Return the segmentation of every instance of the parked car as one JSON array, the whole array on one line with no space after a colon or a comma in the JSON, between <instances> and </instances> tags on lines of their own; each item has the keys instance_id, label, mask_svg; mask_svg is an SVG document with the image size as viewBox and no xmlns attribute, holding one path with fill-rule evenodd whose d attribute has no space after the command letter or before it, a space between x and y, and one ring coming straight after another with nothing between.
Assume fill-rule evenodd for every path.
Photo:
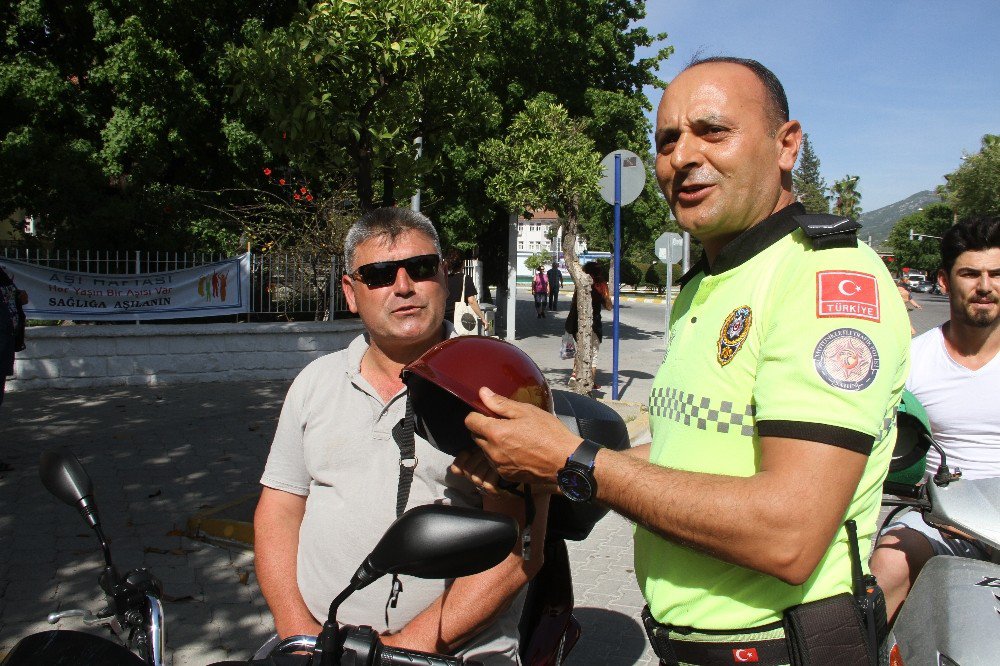
<instances>
[{"instance_id":1,"label":"parked car","mask_svg":"<svg viewBox=\"0 0 1000 666\"><path fill-rule=\"evenodd\" d=\"M924 273L916 271L910 271L905 278L905 283L913 289L921 282L927 281L927 275Z\"/></svg>"},{"instance_id":2,"label":"parked car","mask_svg":"<svg viewBox=\"0 0 1000 666\"><path fill-rule=\"evenodd\" d=\"M936 282L932 282L927 280L922 280L911 286L911 291L921 293L937 293L936 286Z\"/></svg>"}]
</instances>

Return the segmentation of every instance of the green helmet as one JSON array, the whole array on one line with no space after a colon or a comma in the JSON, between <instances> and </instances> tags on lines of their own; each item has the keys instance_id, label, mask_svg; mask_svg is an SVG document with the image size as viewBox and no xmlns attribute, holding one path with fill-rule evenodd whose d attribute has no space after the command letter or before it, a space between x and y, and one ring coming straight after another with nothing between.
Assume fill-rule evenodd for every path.
<instances>
[{"instance_id":1,"label":"green helmet","mask_svg":"<svg viewBox=\"0 0 1000 666\"><path fill-rule=\"evenodd\" d=\"M925 410L917 398L904 388L897 416L897 438L886 481L914 486L921 481L925 472L926 462L926 454L933 441L929 419Z\"/></svg>"}]
</instances>

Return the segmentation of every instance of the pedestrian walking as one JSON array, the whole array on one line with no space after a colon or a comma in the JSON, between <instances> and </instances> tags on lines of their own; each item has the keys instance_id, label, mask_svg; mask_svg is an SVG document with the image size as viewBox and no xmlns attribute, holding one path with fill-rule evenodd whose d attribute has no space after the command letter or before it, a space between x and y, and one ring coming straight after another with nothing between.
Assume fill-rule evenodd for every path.
<instances>
[{"instance_id":1,"label":"pedestrian walking","mask_svg":"<svg viewBox=\"0 0 1000 666\"><path fill-rule=\"evenodd\" d=\"M546 274L548 281L548 309L552 311L557 311L558 296L563 284L563 276L556 262L553 262L550 270Z\"/></svg>"},{"instance_id":2,"label":"pedestrian walking","mask_svg":"<svg viewBox=\"0 0 1000 666\"><path fill-rule=\"evenodd\" d=\"M543 266L539 266L536 270L532 283L532 291L534 300L537 318L545 318L546 304L548 296L548 281Z\"/></svg>"},{"instance_id":3,"label":"pedestrian walking","mask_svg":"<svg viewBox=\"0 0 1000 666\"><path fill-rule=\"evenodd\" d=\"M922 309L922 307L917 301L912 298L912 293L910 287L904 279L900 279L897 283L897 288L908 312L917 309ZM910 328L911 332L911 337L917 333L911 322Z\"/></svg>"}]
</instances>

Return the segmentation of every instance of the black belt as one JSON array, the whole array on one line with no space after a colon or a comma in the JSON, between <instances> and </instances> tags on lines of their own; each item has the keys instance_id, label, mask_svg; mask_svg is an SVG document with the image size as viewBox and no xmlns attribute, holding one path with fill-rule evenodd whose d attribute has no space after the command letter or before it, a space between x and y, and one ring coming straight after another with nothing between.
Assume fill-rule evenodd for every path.
<instances>
[{"instance_id":1,"label":"black belt","mask_svg":"<svg viewBox=\"0 0 1000 666\"><path fill-rule=\"evenodd\" d=\"M783 666L791 663L786 639L739 639L740 634L749 635L773 630L782 627L781 621L761 627L723 632L734 640L724 641L696 641L684 640L683 635L690 632L690 628L673 627L656 622L646 605L642 612L642 619L653 650L663 664L673 665L683 663L703 665L753 663L757 666Z\"/></svg>"}]
</instances>

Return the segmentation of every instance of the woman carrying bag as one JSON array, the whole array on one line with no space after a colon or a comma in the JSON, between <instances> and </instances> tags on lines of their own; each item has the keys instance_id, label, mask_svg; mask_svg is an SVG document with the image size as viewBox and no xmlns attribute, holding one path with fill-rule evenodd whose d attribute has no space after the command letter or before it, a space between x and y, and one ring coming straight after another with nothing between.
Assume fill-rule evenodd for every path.
<instances>
[{"instance_id":1,"label":"woman carrying bag","mask_svg":"<svg viewBox=\"0 0 1000 666\"><path fill-rule=\"evenodd\" d=\"M488 331L488 323L480 307L477 299L478 293L470 275L464 274L462 252L456 248L449 248L445 253L445 260L448 272L447 279L449 294L446 304L445 320L453 323L459 335L478 335L478 324L482 323L484 333Z\"/></svg>"},{"instance_id":2,"label":"woman carrying bag","mask_svg":"<svg viewBox=\"0 0 1000 666\"><path fill-rule=\"evenodd\" d=\"M592 329L595 337L592 343L591 368L593 389L599 389L602 387L596 381L597 373L596 369L597 357L603 336L602 331L602 310L611 310L612 306L607 280L597 262L591 261L583 265L583 271L592 277L593 281L590 288L590 294L592 306ZM568 314L565 326L566 332L575 338L579 330L579 312L577 308L576 294L574 293L570 310ZM572 386L578 379L574 370L569 381Z\"/></svg>"}]
</instances>

